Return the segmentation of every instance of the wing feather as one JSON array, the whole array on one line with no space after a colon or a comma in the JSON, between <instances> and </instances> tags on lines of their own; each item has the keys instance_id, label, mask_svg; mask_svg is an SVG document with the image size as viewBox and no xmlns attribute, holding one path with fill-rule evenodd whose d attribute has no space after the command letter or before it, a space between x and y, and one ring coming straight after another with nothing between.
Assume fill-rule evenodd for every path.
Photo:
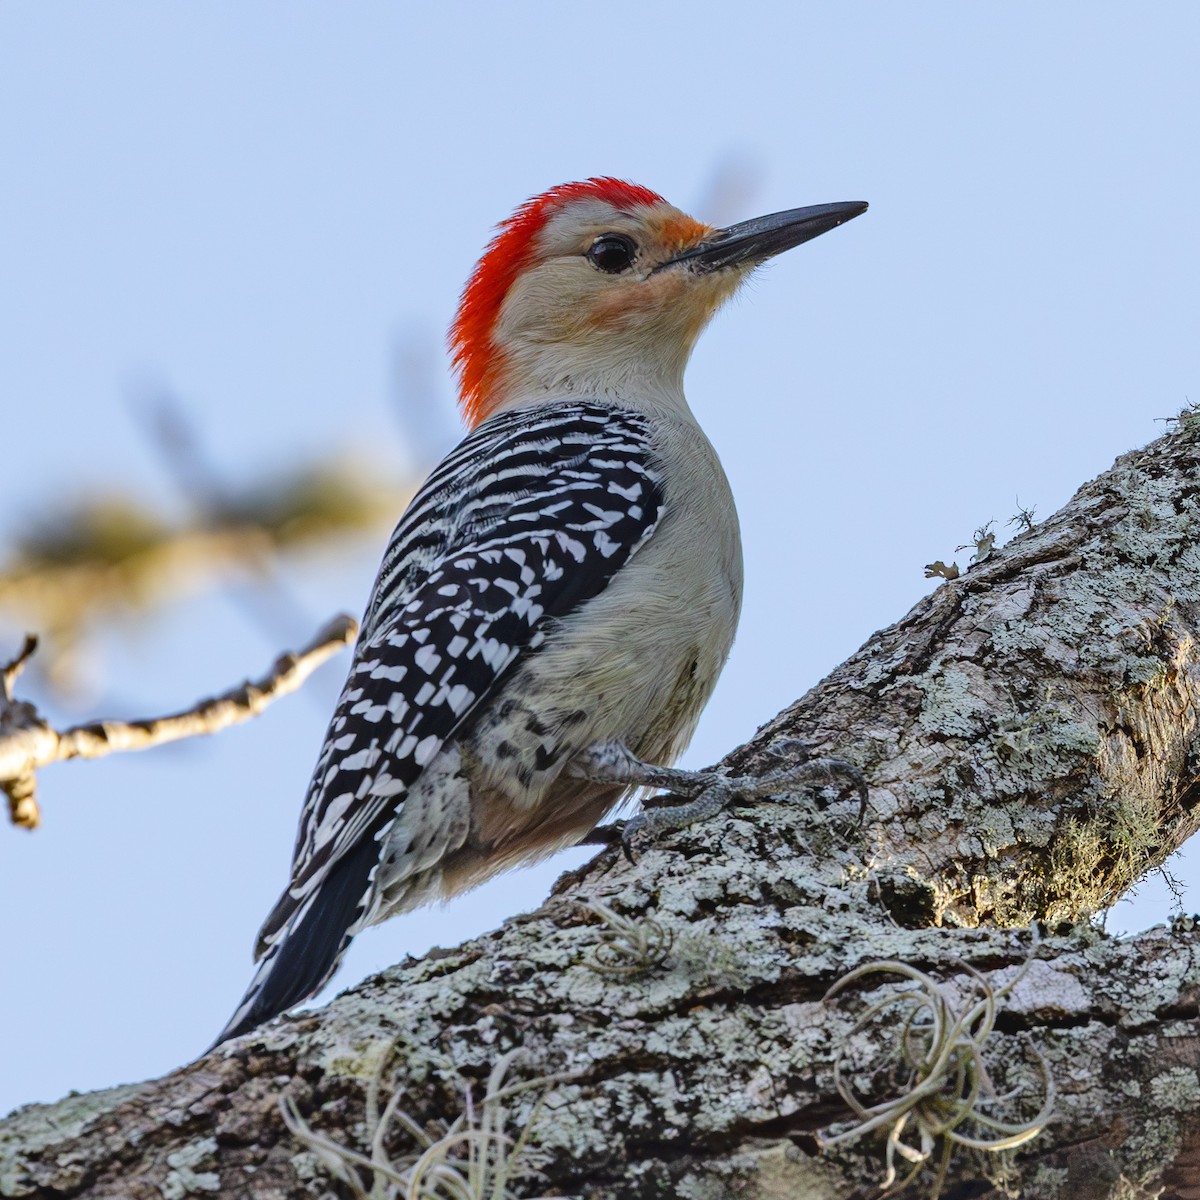
<instances>
[{"instance_id":1,"label":"wing feather","mask_svg":"<svg viewBox=\"0 0 1200 1200\"><path fill-rule=\"evenodd\" d=\"M555 621L596 595L652 534L663 512L661 477L643 417L588 402L501 414L484 423L436 468L398 524L384 556L349 674L318 760L301 815L289 884L259 934L256 957L265 955L345 856L362 857L364 840L383 838L422 769L486 701L521 656L536 651Z\"/></svg>"}]
</instances>

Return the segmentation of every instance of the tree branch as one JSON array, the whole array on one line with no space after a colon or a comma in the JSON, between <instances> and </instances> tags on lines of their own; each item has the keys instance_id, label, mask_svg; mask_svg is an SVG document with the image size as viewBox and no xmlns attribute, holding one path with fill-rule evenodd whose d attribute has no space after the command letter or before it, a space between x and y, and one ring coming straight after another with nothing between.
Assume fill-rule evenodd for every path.
<instances>
[{"instance_id":1,"label":"tree branch","mask_svg":"<svg viewBox=\"0 0 1200 1200\"><path fill-rule=\"evenodd\" d=\"M261 680L244 682L217 697L204 700L179 713L136 721L102 720L55 731L29 703L15 700L12 685L36 648L37 639L29 635L20 654L3 669L3 694L0 698L0 788L8 795L11 820L18 826L34 829L40 820L35 794L35 772L46 765L74 758L98 758L113 752L146 749L184 738L212 734L258 715L272 702L300 688L314 670L357 636L357 621L343 614L328 622L300 652L283 654Z\"/></svg>"},{"instance_id":2,"label":"tree branch","mask_svg":"<svg viewBox=\"0 0 1200 1200\"><path fill-rule=\"evenodd\" d=\"M1120 459L1057 514L939 588L725 760L730 772L760 776L781 766L777 750L788 738L860 765L872 788L863 824L854 799L798 794L740 807L646 848L635 866L610 849L559 883L547 905L486 937L369 978L325 1009L276 1022L159 1081L26 1109L0 1124L0 1194L27 1197L154 1197L203 1190L263 1199L387 1193L420 1156L464 1154L486 1136L463 1116L485 1108L495 1132L500 1091L511 1152L486 1168L484 1183L523 1197L552 1194L599 1200L876 1197L890 1170L942 1195L1191 1200L1200 1193L1200 932L1186 919L1128 942L1107 937L1089 918L1185 840L1200 819L1200 551L1200 421L1187 415L1171 435ZM516 1049L527 1092L499 1089L497 1069L517 1070Z\"/></svg>"}]
</instances>

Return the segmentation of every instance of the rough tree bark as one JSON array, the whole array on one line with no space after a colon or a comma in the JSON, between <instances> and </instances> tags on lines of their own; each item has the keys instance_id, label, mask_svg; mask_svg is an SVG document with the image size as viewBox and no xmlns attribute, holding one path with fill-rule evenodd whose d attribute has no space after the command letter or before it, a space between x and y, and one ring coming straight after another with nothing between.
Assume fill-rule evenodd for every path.
<instances>
[{"instance_id":1,"label":"rough tree bark","mask_svg":"<svg viewBox=\"0 0 1200 1200\"><path fill-rule=\"evenodd\" d=\"M851 799L799 794L739 808L648 848L632 866L611 850L560 883L544 907L462 947L404 963L356 987L325 1009L278 1022L162 1079L21 1110L0 1125L0 1195L30 1197L326 1196L389 1192L386 1173L352 1172L347 1153L313 1148L320 1135L369 1157L375 1113L389 1101L403 1113L377 1138L376 1155L401 1171L423 1135L435 1141L468 1106L477 1128L506 1121L511 1195L594 1198L865 1197L879 1193L890 1147L899 1180L911 1168L902 1148L928 1152L915 1183L928 1192L940 1168L942 1196L1200 1197L1199 930L1183 919L1128 941L1108 937L1089 919L1188 838L1200 819L1196 724L1200 689L1200 418L1185 414L1174 431L1083 487L1063 510L933 593L729 757L728 769L753 775L779 766L770 749L790 739L862 764L872 791L862 824ZM859 975L829 1001L824 993L848 972L882 961L924 971L929 1006L915 1018L914 979L898 973ZM896 1101L862 1137L828 1142L856 1122L836 1088L835 1070L864 1107ZM941 1062L911 1070L895 1059L906 1041L913 1059L935 1058L934 996L945 998ZM485 1080L498 1064L534 1086L488 1103ZM1028 1127L1011 1150L974 1150L963 1139L1002 1139L991 1119ZM971 970L984 974L997 1009L947 1029L984 991ZM457 1143L496 1158L500 1141ZM870 1005L908 993L871 1017Z\"/></svg>"}]
</instances>

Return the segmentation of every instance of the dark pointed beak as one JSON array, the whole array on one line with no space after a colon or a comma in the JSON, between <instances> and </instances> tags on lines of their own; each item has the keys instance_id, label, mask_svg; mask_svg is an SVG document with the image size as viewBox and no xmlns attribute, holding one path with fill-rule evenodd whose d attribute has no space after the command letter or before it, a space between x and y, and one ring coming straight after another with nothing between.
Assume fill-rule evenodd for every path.
<instances>
[{"instance_id":1,"label":"dark pointed beak","mask_svg":"<svg viewBox=\"0 0 1200 1200\"><path fill-rule=\"evenodd\" d=\"M841 202L793 209L748 220L718 231L704 241L669 260L664 266L682 262L691 270L702 273L739 265L754 265L812 239L864 213L868 207L867 202Z\"/></svg>"}]
</instances>

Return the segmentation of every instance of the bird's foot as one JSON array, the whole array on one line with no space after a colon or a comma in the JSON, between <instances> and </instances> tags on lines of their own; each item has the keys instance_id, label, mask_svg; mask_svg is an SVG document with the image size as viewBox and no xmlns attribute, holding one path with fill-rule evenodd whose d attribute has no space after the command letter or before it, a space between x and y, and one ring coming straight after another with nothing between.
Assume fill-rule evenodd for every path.
<instances>
[{"instance_id":1,"label":"bird's foot","mask_svg":"<svg viewBox=\"0 0 1200 1200\"><path fill-rule=\"evenodd\" d=\"M852 790L860 797L860 821L867 805L867 786L860 768L845 760L829 757L811 759L755 777L731 777L715 771L695 772L644 764L620 743L602 743L590 748L571 763L571 774L594 782L655 787L684 798L686 803L645 809L624 823L619 830L620 843L631 862L635 841L683 828L717 815L736 800L757 799L804 787L838 785L843 791ZM618 833L617 826L599 826L584 840L594 844L615 845ZM799 743L788 740L768 750L771 758L795 757Z\"/></svg>"},{"instance_id":2,"label":"bird's foot","mask_svg":"<svg viewBox=\"0 0 1200 1200\"><path fill-rule=\"evenodd\" d=\"M839 786L841 793L852 792L859 797L858 824L863 824L868 804L868 790L865 777L861 769L849 761L835 757L810 758L810 743L798 738L784 738L765 749L767 758L792 760L793 765L762 777L760 782L769 783L780 779L789 780L800 786Z\"/></svg>"}]
</instances>

